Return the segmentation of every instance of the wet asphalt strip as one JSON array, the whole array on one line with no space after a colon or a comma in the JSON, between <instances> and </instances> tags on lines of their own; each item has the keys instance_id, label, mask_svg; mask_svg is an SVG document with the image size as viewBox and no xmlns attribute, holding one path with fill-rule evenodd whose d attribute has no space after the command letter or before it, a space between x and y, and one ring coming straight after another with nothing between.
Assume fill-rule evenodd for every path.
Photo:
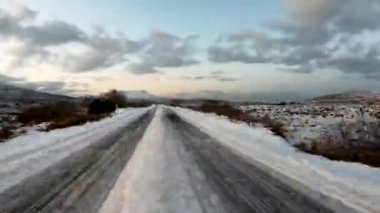
<instances>
[{"instance_id":1,"label":"wet asphalt strip","mask_svg":"<svg viewBox=\"0 0 380 213\"><path fill-rule=\"evenodd\" d=\"M59 163L7 190L0 195L0 212L12 213L18 212L97 212L103 202L114 185L118 177L132 155L138 142L142 137L154 114L154 110L151 110L137 120L126 127L94 144L70 156Z\"/></svg>"},{"instance_id":2,"label":"wet asphalt strip","mask_svg":"<svg viewBox=\"0 0 380 213\"><path fill-rule=\"evenodd\" d=\"M182 143L186 151L190 152L201 171L204 173L208 183L218 196L227 212L243 213L262 212L269 213L273 212L296 213L306 212L310 213L319 212L333 212L317 201L313 200L289 186L278 180L267 172L251 163L245 159L235 154L209 136L190 124L184 121L174 113L169 111L165 117L166 126L172 129L174 136L178 142ZM192 187L196 191L200 187Z\"/></svg>"}]
</instances>

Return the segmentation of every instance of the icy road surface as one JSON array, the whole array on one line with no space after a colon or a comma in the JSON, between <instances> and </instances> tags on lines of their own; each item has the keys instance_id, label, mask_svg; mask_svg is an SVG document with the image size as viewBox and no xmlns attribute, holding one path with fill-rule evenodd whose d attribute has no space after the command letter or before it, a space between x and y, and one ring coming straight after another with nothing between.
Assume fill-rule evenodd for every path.
<instances>
[{"instance_id":1,"label":"icy road surface","mask_svg":"<svg viewBox=\"0 0 380 213\"><path fill-rule=\"evenodd\" d=\"M40 135L36 145L26 143L36 138L32 134L8 143L4 144L0 147L9 148L9 155L2 148L0 180L0 212L97 212L112 213L123 212L144 213L167 212L171 213L224 212L376 212L379 208L379 197L380 173L378 169L367 167L363 165L334 162L322 158L299 153L280 139L264 129L255 129L244 124L232 123L226 119L185 109L160 106L154 108L130 109L112 117L86 126L81 131L77 128L62 130L61 136L67 136L59 140L59 132L52 132L47 138Z\"/></svg>"}]
</instances>

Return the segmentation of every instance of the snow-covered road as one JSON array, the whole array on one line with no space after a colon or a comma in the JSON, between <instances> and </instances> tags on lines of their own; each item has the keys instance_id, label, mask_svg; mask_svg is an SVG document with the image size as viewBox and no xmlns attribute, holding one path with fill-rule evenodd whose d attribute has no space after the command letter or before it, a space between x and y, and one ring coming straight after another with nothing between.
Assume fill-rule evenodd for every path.
<instances>
[{"instance_id":1,"label":"snow-covered road","mask_svg":"<svg viewBox=\"0 0 380 213\"><path fill-rule=\"evenodd\" d=\"M194 213L201 212L224 212L222 203L217 196L210 188L204 175L191 160L184 149L173 136L169 131L170 127L168 123L164 123L164 109L159 107L153 120L135 151L134 155L127 165L103 206L101 212L107 213L114 212L132 212L136 213L151 212L190 212ZM203 193L199 196L198 190Z\"/></svg>"},{"instance_id":2,"label":"snow-covered road","mask_svg":"<svg viewBox=\"0 0 380 213\"><path fill-rule=\"evenodd\" d=\"M106 213L121 212L147 213L154 212L192 213L203 212L364 212L375 212L379 210L380 170L362 165L334 162L322 158L299 153L265 129L255 129L242 124L232 123L226 119L185 109L159 106L155 108L130 110L105 121L101 121L80 134L72 134L72 138L78 138L75 143L54 141L57 143L67 143L71 150L57 149L57 157L49 155L49 142L39 142L40 148L32 146L10 149L11 153L0 158L6 167L0 169L0 185L4 190L0 192L0 212L22 212L26 210L49 212L102 212ZM41 164L46 168L37 171L37 163L43 162L36 153L29 164L20 153L33 153L41 152L53 162ZM77 144L84 132L88 132L88 136L82 138L96 138L86 146ZM12 181L9 177L18 177L17 173L24 174L22 181ZM60 153L67 153L65 158L60 158ZM31 171L21 173L18 168ZM103 131L95 134L95 129ZM7 180L2 182L1 175ZM343 193L350 193L343 197ZM37 175L26 175L30 173Z\"/></svg>"},{"instance_id":3,"label":"snow-covered road","mask_svg":"<svg viewBox=\"0 0 380 213\"><path fill-rule=\"evenodd\" d=\"M137 148L134 155L121 175L110 195L104 204L101 212L132 212L136 213L157 212L187 212L191 213L214 212L330 212L327 208L280 182L266 173L230 151L225 147L221 146L211 138L190 125L184 122L177 116L159 108L155 117Z\"/></svg>"}]
</instances>

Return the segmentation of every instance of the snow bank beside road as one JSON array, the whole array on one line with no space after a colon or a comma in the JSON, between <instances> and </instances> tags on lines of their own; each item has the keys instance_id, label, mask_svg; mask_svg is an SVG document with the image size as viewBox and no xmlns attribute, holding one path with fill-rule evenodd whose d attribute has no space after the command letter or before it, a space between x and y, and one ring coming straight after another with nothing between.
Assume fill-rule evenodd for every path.
<instances>
[{"instance_id":1,"label":"snow bank beside road","mask_svg":"<svg viewBox=\"0 0 380 213\"><path fill-rule=\"evenodd\" d=\"M300 182L316 191L340 201L346 205L356 210L363 212L375 212L380 210L380 169L372 168L361 164L331 161L322 157L310 155L297 151L280 138L273 135L269 130L262 128L253 128L245 124L241 124L233 123L224 118L214 115L197 112L188 109L178 108L172 108L180 117L192 124L211 136L215 138L224 145L254 161L258 162L284 175Z\"/></svg>"},{"instance_id":2,"label":"snow bank beside road","mask_svg":"<svg viewBox=\"0 0 380 213\"><path fill-rule=\"evenodd\" d=\"M58 129L53 131L47 132L30 131L26 134L12 139L6 143L0 144L0 193L23 180L51 166L74 153L116 132L117 130L126 126L139 118L153 107L148 108L118 110L113 116L99 121L85 124L81 126L77 126L64 129Z\"/></svg>"}]
</instances>

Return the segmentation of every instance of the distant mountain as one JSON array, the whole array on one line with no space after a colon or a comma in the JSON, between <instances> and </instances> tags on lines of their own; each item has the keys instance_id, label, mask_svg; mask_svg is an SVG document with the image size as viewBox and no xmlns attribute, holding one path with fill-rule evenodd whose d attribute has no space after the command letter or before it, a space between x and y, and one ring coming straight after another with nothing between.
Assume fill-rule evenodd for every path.
<instances>
[{"instance_id":1,"label":"distant mountain","mask_svg":"<svg viewBox=\"0 0 380 213\"><path fill-rule=\"evenodd\" d=\"M352 92L347 92L336 94L326 95L315 98L309 101L312 101L310 102L330 103L361 103L376 102L380 102L380 93L377 93L369 91L350 91Z\"/></svg>"},{"instance_id":2,"label":"distant mountain","mask_svg":"<svg viewBox=\"0 0 380 213\"><path fill-rule=\"evenodd\" d=\"M141 100L148 101L146 100L153 101L162 101L166 99L166 98L158 96L153 95L148 92L144 90L131 90L129 91L124 91L124 93L127 99L136 101L137 100Z\"/></svg>"},{"instance_id":3,"label":"distant mountain","mask_svg":"<svg viewBox=\"0 0 380 213\"><path fill-rule=\"evenodd\" d=\"M60 101L62 101L75 102L76 98L66 96L53 94L42 92L36 91L29 89L12 86L4 84L0 84L0 103L3 102L12 102L24 104L28 104L39 103L37 104L50 103Z\"/></svg>"}]
</instances>

